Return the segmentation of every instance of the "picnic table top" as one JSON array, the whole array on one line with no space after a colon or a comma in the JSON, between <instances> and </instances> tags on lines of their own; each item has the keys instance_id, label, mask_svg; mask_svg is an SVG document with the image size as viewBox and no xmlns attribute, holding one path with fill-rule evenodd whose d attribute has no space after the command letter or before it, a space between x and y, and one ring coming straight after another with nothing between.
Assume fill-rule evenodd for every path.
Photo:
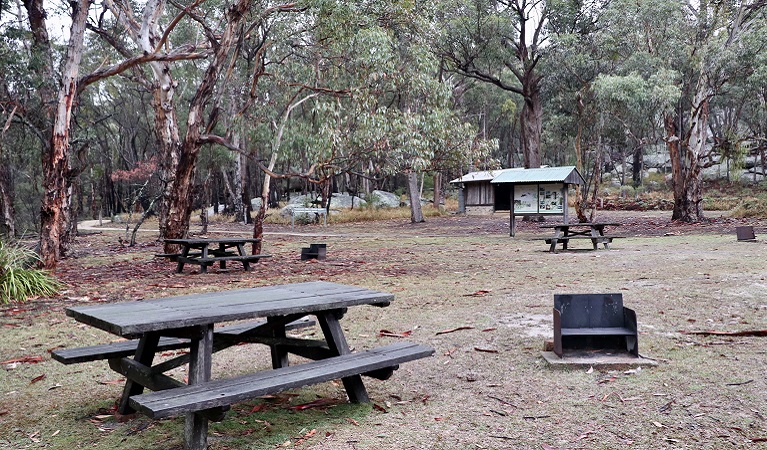
<instances>
[{"instance_id":1,"label":"picnic table top","mask_svg":"<svg viewBox=\"0 0 767 450\"><path fill-rule=\"evenodd\" d=\"M223 238L198 238L176 239L165 239L164 241L170 244L191 245L212 244L210 243L228 244L249 243L253 243L261 241L261 239L255 238L242 238L227 237Z\"/></svg>"},{"instance_id":2,"label":"picnic table top","mask_svg":"<svg viewBox=\"0 0 767 450\"><path fill-rule=\"evenodd\" d=\"M361 305L388 306L394 298L392 294L346 285L321 281L301 283L180 296L158 299L117 303L105 305L67 308L66 314L81 322L120 336L132 338L147 332L154 332L259 317L281 316L299 313L309 314Z\"/></svg>"},{"instance_id":3,"label":"picnic table top","mask_svg":"<svg viewBox=\"0 0 767 450\"><path fill-rule=\"evenodd\" d=\"M567 223L549 224L545 224L539 225L539 228L560 228L583 227L593 227L616 226L620 226L620 223L611 223L607 222L603 223L599 222L585 222L581 223Z\"/></svg>"}]
</instances>

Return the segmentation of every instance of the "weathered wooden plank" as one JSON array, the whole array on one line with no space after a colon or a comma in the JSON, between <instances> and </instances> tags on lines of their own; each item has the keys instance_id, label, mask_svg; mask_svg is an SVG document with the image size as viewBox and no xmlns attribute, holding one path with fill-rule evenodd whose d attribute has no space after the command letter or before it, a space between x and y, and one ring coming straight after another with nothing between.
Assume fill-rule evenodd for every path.
<instances>
[{"instance_id":1,"label":"weathered wooden plank","mask_svg":"<svg viewBox=\"0 0 767 450\"><path fill-rule=\"evenodd\" d=\"M186 245L191 246L224 244L227 245L235 245L239 243L256 243L262 240L258 238L219 238L215 239L201 238L193 238L189 239L165 239L165 242L174 245Z\"/></svg>"},{"instance_id":2,"label":"weathered wooden plank","mask_svg":"<svg viewBox=\"0 0 767 450\"><path fill-rule=\"evenodd\" d=\"M551 237L539 238L534 238L537 240L544 240L548 243L553 240L562 241L574 240L579 239L594 239L598 240L603 239L616 239L626 237L624 236L603 235L605 236L577 236L559 237L555 238Z\"/></svg>"},{"instance_id":3,"label":"weathered wooden plank","mask_svg":"<svg viewBox=\"0 0 767 450\"><path fill-rule=\"evenodd\" d=\"M304 315L330 309L341 309L359 305L387 306L394 298L392 294L326 282L310 282L290 285L248 289L210 294L200 294L162 299L94 306L68 308L67 314L86 324L126 337L134 337L146 332L202 325L209 323L252 319L252 318L298 314Z\"/></svg>"},{"instance_id":4,"label":"weathered wooden plank","mask_svg":"<svg viewBox=\"0 0 767 450\"><path fill-rule=\"evenodd\" d=\"M626 336L632 336L636 334L636 331L625 327L595 327L593 328L562 328L561 330L562 336L586 336L603 335Z\"/></svg>"},{"instance_id":5,"label":"weathered wooden plank","mask_svg":"<svg viewBox=\"0 0 767 450\"><path fill-rule=\"evenodd\" d=\"M238 336L252 332L264 327L267 325L267 321L263 320L252 322L247 322L216 328L215 333L217 335L227 335ZM308 317L304 317L290 322L285 325L285 330L295 330L313 326L316 324L316 321Z\"/></svg>"},{"instance_id":6,"label":"weathered wooden plank","mask_svg":"<svg viewBox=\"0 0 767 450\"><path fill-rule=\"evenodd\" d=\"M179 257L178 259L183 261L184 263L203 264L208 264L223 261L257 261L262 258L267 258L272 257L272 255L264 254L257 255L243 255L215 256L204 258L189 258Z\"/></svg>"},{"instance_id":7,"label":"weathered wooden plank","mask_svg":"<svg viewBox=\"0 0 767 450\"><path fill-rule=\"evenodd\" d=\"M105 359L119 358L134 355L138 346L139 340L131 340L101 345L77 348L56 350L51 353L53 359L62 363L67 364L81 363ZM159 340L157 347L157 351L163 351L172 350L189 347L189 339L170 338L164 337Z\"/></svg>"},{"instance_id":8,"label":"weathered wooden plank","mask_svg":"<svg viewBox=\"0 0 767 450\"><path fill-rule=\"evenodd\" d=\"M139 340L129 340L94 346L56 350L51 353L53 359L64 364L72 364L106 359L119 358L134 355L138 346ZM247 333L252 332L267 324L266 320L252 322L248 322L224 327L216 329L215 335L222 335L234 338ZM185 348L189 348L189 339L181 338L161 337L157 347L158 352ZM316 325L315 321L307 317L285 324L285 330L293 330Z\"/></svg>"},{"instance_id":9,"label":"weathered wooden plank","mask_svg":"<svg viewBox=\"0 0 767 450\"><path fill-rule=\"evenodd\" d=\"M186 387L140 395L131 398L131 405L150 417L157 419L227 405L249 399L290 389L318 383L393 366L432 355L435 350L426 346L403 342L384 347L359 353L343 355L327 359L294 366L260 372L231 379L217 380Z\"/></svg>"}]
</instances>

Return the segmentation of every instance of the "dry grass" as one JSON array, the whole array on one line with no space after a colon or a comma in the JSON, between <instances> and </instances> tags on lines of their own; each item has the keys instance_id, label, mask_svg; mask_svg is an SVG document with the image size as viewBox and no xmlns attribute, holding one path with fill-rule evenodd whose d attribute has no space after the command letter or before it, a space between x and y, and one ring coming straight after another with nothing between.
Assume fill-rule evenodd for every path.
<instances>
[{"instance_id":1,"label":"dry grass","mask_svg":"<svg viewBox=\"0 0 767 450\"><path fill-rule=\"evenodd\" d=\"M343 321L349 341L358 349L389 343L396 338L380 337L378 331L412 332L408 339L433 346L437 351L431 359L402 365L390 380L365 382L377 408L346 406L300 413L277 407L266 415L249 413L254 403L238 405L225 421L212 427L211 449L301 448L306 449L618 449L730 449L759 448L758 440L767 438L764 337L710 337L682 334L682 330L742 330L767 328L767 285L764 262L765 242L736 243L733 235L701 228L683 232L671 229L649 238L633 230L628 219L622 219L627 238L615 241L612 250L548 253L537 229L527 224L513 240L506 235L506 217L491 218L444 218L413 226L401 220L307 228L313 236L282 234L272 227L265 248L275 256L250 274L238 272L171 275L172 267L159 265L148 271L142 289L111 278L113 295L122 298L168 295L315 279L325 279L393 292L397 299L389 308L352 308ZM0 448L42 448L157 449L178 448L181 437L180 420L155 422L138 418L123 424L93 418L119 396L121 386L108 383L118 378L103 362L65 366L50 360L46 351L59 345L76 346L107 342L113 337L65 318L62 309L75 301L64 297L52 303L38 302L22 313L3 308L2 360L40 354L45 360L0 372ZM539 355L545 339L550 337L553 293L622 292L626 305L638 311L641 354L659 360L660 366L631 372L595 368L551 369ZM266 353L243 345L216 358L216 376L268 364ZM298 261L298 248L321 239L328 244L329 258L323 262L307 263ZM344 398L340 386L330 383L297 391L304 401L318 396ZM98 276L71 289L69 297L105 295ZM91 271L108 270L111 258L90 256ZM91 236L80 245L99 246L108 236ZM298 439L313 428L319 432L298 446ZM437 332L465 326L472 328L445 334Z\"/></svg>"}]
</instances>

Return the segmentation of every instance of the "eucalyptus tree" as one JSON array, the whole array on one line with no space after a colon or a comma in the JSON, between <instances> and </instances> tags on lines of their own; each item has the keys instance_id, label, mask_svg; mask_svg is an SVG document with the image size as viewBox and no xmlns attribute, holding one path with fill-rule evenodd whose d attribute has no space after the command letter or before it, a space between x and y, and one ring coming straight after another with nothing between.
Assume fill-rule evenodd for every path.
<instances>
[{"instance_id":1,"label":"eucalyptus tree","mask_svg":"<svg viewBox=\"0 0 767 450\"><path fill-rule=\"evenodd\" d=\"M72 189L71 180L77 175L71 166L70 125L77 94L80 61L82 56L86 23L91 2L87 0L79 0L71 2L69 37L62 63L61 74L55 70L53 44L46 27L47 12L43 0L25 0L24 5L32 38L31 50L32 68L37 77L40 108L28 111L29 121L41 135L42 141L43 195L41 208L40 243L40 263L45 268L53 268L66 251L76 220L71 214Z\"/></svg>"},{"instance_id":2,"label":"eucalyptus tree","mask_svg":"<svg viewBox=\"0 0 767 450\"><path fill-rule=\"evenodd\" d=\"M644 151L647 146L654 144L662 138L663 114L672 109L679 100L681 92L677 83L678 75L676 71L661 68L646 78L637 72L621 75L600 74L594 82L594 89L605 120L617 128L615 135L620 137L616 145L621 148L629 147L632 160L632 180L635 187L641 185L641 173L643 169ZM619 152L620 164L624 165L622 172L624 177L627 172L625 162L628 155L624 152Z\"/></svg>"},{"instance_id":3,"label":"eucalyptus tree","mask_svg":"<svg viewBox=\"0 0 767 450\"><path fill-rule=\"evenodd\" d=\"M464 120L452 109L452 87L436 78L438 63L423 46L411 45L406 49L397 46L391 34L379 29L375 34L382 43L375 46L380 60L375 66L378 71L371 73L368 83L371 88L356 109L358 119L353 140L358 147L372 149L380 168L384 173L403 172L407 175L412 223L424 221L420 205L420 194L417 186L418 174L424 171L441 171L452 165L465 165L477 158L483 158L492 146L497 147L497 141L488 146L487 140L479 138L477 129Z\"/></svg>"},{"instance_id":4,"label":"eucalyptus tree","mask_svg":"<svg viewBox=\"0 0 767 450\"><path fill-rule=\"evenodd\" d=\"M634 2L627 0L614 0L608 4L603 18L600 36L604 47L613 53L616 66L613 72L602 76L602 102L613 114L611 119L624 120L623 129L631 133L639 123L633 118L631 127L626 119L639 108L654 122L662 118L664 137L672 167L672 181L675 203L672 218L692 222L704 219L702 200L702 167L716 163L718 157L716 145L711 145L710 136L712 99L725 92L725 86L740 72L750 72L752 65L743 63L743 56L753 57L761 50L748 44L750 36L764 26L765 2L759 0L744 2L688 2L675 0L648 2Z\"/></svg>"},{"instance_id":5,"label":"eucalyptus tree","mask_svg":"<svg viewBox=\"0 0 767 450\"><path fill-rule=\"evenodd\" d=\"M285 158L291 148L297 152L296 162L302 163L292 171L322 187L325 199L329 198L329 181L340 174L371 179L403 173L409 177L413 222L423 221L418 190L413 187L420 172L442 170L450 164L470 156L477 129L469 129L451 110L451 87L439 81L439 65L422 44L419 32L429 11L415 4L395 2L320 2L315 10L309 11L311 27L301 42L312 50L305 55L306 67L302 82L295 78L291 84L300 89L286 105L279 129L280 158ZM302 72L294 67L293 75ZM486 148L478 143L474 148Z\"/></svg>"},{"instance_id":6,"label":"eucalyptus tree","mask_svg":"<svg viewBox=\"0 0 767 450\"><path fill-rule=\"evenodd\" d=\"M543 76L540 66L548 39L547 26L550 10L548 3L544 0L455 0L444 9L443 28L435 44L439 54L444 60L447 68L465 76L489 83L505 91L512 92L522 97L519 120L524 166L528 168L539 167L541 163L541 138L543 126L543 116L541 92L541 83Z\"/></svg>"},{"instance_id":7,"label":"eucalyptus tree","mask_svg":"<svg viewBox=\"0 0 767 450\"><path fill-rule=\"evenodd\" d=\"M739 68L731 73L724 95L715 96L711 102L711 123L710 132L713 140L712 147L720 156L719 160L725 159L727 164L727 176L739 181L744 168L751 172L751 180L755 182L763 178L766 173L765 154L767 147L767 63L767 52L762 50L767 40L767 26L759 26L744 37L739 45L739 51L732 56L735 60L731 64Z\"/></svg>"},{"instance_id":8,"label":"eucalyptus tree","mask_svg":"<svg viewBox=\"0 0 767 450\"><path fill-rule=\"evenodd\" d=\"M580 221L594 220L595 209L591 209L590 218L586 215L589 203L595 204L594 200L601 180L604 161L604 144L602 138L604 116L597 102L594 84L600 74L614 72L615 60L600 38L601 23L604 12L604 3L597 1L571 2L567 1L549 1L550 11L548 28L551 34L551 40L547 55L541 67L547 75L542 82L546 126L543 137L546 150L544 157L546 161L557 164L574 164L585 179L585 185L576 185L575 210Z\"/></svg>"},{"instance_id":9,"label":"eucalyptus tree","mask_svg":"<svg viewBox=\"0 0 767 450\"><path fill-rule=\"evenodd\" d=\"M735 73L743 69L738 63L743 59L736 57L740 52L762 51L761 48L748 48L744 46L748 35L765 26L766 0L753 1L697 2L689 6L693 13L689 18L695 30L695 38L690 49L695 79L690 97L689 129L680 141L684 148L684 153L673 140L677 135L672 120L665 121L671 157L675 197L675 205L672 218L680 221L693 222L704 220L703 199L702 166L710 154L709 136L711 99L721 93Z\"/></svg>"}]
</instances>

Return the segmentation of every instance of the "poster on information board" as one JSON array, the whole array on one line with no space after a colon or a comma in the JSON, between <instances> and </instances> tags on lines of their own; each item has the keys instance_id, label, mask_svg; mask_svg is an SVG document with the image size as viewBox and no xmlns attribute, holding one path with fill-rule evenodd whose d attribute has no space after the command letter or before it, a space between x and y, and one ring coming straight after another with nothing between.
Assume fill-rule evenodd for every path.
<instances>
[{"instance_id":1,"label":"poster on information board","mask_svg":"<svg viewBox=\"0 0 767 450\"><path fill-rule=\"evenodd\" d=\"M538 187L539 199L538 197L539 205L539 212L543 213L562 214L564 209L564 197L562 194L562 184L540 184Z\"/></svg>"},{"instance_id":2,"label":"poster on information board","mask_svg":"<svg viewBox=\"0 0 767 450\"><path fill-rule=\"evenodd\" d=\"M538 213L538 185L516 185L514 188L514 209L515 213Z\"/></svg>"}]
</instances>

